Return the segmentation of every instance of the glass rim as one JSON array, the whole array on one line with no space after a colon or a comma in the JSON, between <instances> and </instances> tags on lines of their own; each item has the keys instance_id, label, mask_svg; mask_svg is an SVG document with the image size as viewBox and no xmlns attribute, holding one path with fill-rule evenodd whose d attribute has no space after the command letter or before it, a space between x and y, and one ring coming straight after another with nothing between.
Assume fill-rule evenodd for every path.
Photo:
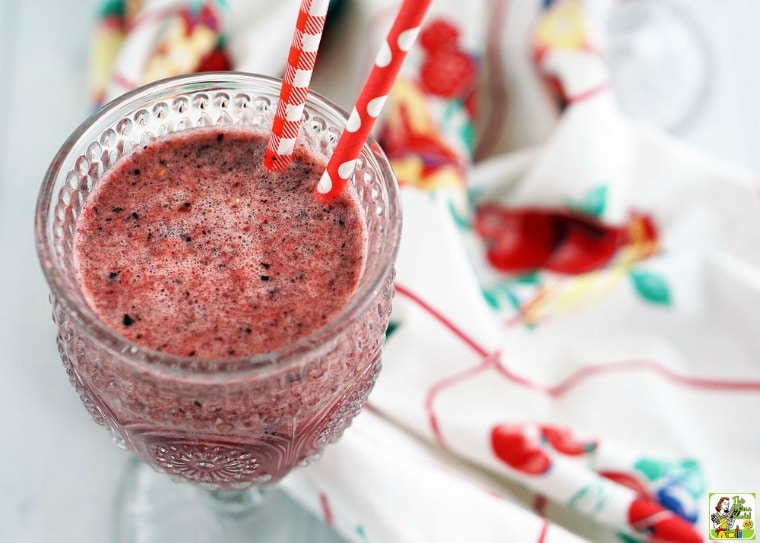
<instances>
[{"instance_id":1,"label":"glass rim","mask_svg":"<svg viewBox=\"0 0 760 543\"><path fill-rule=\"evenodd\" d=\"M188 92L201 92L233 90L246 91L245 84L272 91L274 100L272 107L276 107L282 80L274 77L238 71L222 71L178 75L148 83L115 98L81 123L70 135L55 154L43 178L35 206L35 243L39 261L52 296L62 306L67 316L87 335L108 351L141 370L152 373L203 381L287 368L311 353L329 345L332 338L338 338L368 307L392 272L398 251L401 231L401 201L396 177L384 152L371 134L364 144L361 154L369 159L389 197L386 206L387 239L382 243L379 257L385 260L370 277L366 277L367 263L355 291L346 306L326 325L278 349L253 355L226 360L205 360L158 351L132 342L109 327L98 317L87 303L81 304L67 292L67 286L75 282L62 271L54 246L51 220L57 179L66 173L62 167L75 150L85 151L88 144L94 141L106 126L101 124L115 113L122 112L119 118L132 114L152 101L183 86L199 85ZM310 89L306 104L333 113L343 129L348 119L347 112L329 99Z\"/></svg>"}]
</instances>

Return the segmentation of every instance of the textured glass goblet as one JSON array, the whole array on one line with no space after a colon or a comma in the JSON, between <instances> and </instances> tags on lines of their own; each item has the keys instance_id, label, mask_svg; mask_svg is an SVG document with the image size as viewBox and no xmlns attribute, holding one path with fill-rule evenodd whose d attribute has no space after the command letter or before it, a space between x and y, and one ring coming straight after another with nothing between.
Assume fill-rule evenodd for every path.
<instances>
[{"instance_id":1,"label":"textured glass goblet","mask_svg":"<svg viewBox=\"0 0 760 543\"><path fill-rule=\"evenodd\" d=\"M120 446L135 453L143 462L173 479L197 484L190 490L205 505L171 504L172 492L188 494L187 485L172 485L162 476L156 482L167 489L145 491L141 498L161 502L141 509L150 512L151 522L170 524L169 517L181 508L185 512L172 521L192 536L233 540L229 513L221 533L189 527L199 519L193 508L215 503L222 516L233 511L237 524L256 490L273 484L295 467L315 458L327 444L336 441L361 408L377 377L393 292L393 266L399 242L401 219L396 180L385 156L372 139L364 147L351 181L366 224L367 240L366 264L359 285L346 307L330 324L276 351L228 361L201 361L154 351L131 342L104 325L88 306L76 277L73 256L75 226L83 206L106 172L133 149L170 133L206 126L270 129L279 93L280 81L250 74L226 72L182 76L153 83L116 99L79 127L56 155L44 179L36 210L36 239L40 261L50 288L59 352L70 380L95 422L106 427ZM327 160L346 121L346 115L330 102L312 93L307 101L298 142ZM170 528L151 527L153 533L179 541ZM126 482L130 493L149 484ZM134 533L134 526L124 525L120 536ZM144 534L124 538L147 540ZM138 473L134 477L157 477Z\"/></svg>"}]
</instances>

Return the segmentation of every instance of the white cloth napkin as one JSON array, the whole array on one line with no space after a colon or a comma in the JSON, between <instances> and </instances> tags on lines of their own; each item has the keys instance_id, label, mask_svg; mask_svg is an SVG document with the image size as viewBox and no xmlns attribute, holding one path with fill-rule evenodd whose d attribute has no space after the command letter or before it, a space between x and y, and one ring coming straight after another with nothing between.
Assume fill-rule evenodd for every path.
<instances>
[{"instance_id":1,"label":"white cloth napkin","mask_svg":"<svg viewBox=\"0 0 760 543\"><path fill-rule=\"evenodd\" d=\"M760 405L760 320L753 302L760 304L760 193L756 177L694 151L674 138L624 117L615 104L604 59L593 47L601 27L599 1L526 2L437 0L432 5L416 47L410 54L378 132L402 183L404 226L397 271L397 295L381 375L366 410L319 461L286 477L282 485L352 542L398 542L640 540L698 541L709 537L710 493L757 492L760 488L760 446L757 416ZM299 2L232 1L216 4L224 23L198 56L220 47L233 68L280 76L284 61L271 53L287 50ZM349 3L318 59L315 85L348 107L399 4L388 0ZM102 48L99 66L114 66L95 78L97 99L108 99L145 80L145 66L166 32L167 20L160 17L109 36L112 49ZM551 245L531 270L498 269L489 258L492 242L533 254ZM495 240L483 235L484 208L493 210L498 226ZM136 17L166 8L165 2L145 1ZM523 230L526 210L541 216Z\"/></svg>"}]
</instances>

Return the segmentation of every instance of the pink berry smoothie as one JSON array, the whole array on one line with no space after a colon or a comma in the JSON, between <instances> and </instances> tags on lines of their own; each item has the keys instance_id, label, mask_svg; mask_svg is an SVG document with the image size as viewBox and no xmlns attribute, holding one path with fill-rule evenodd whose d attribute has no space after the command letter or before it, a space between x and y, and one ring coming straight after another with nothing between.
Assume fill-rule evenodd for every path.
<instances>
[{"instance_id":1,"label":"pink berry smoothie","mask_svg":"<svg viewBox=\"0 0 760 543\"><path fill-rule=\"evenodd\" d=\"M316 200L312 192L325 165L301 147L286 170L278 174L262 168L267 135L242 129L199 128L161 138L120 159L93 189L76 222L74 261L81 290L98 318L118 334L158 355L181 356L192 372L151 371L150 365L130 363L131 353L104 354L73 336L64 342L76 359L76 372L70 374L90 413L144 460L176 478L222 489L275 482L296 465L318 454L326 444L337 439L369 394L380 366L380 348L390 312L392 273L367 307L337 336L305 349L304 353L260 370L224 373L244 359L284 349L339 318L361 278L367 256L367 223L355 196L348 193L328 203ZM203 378L203 371L213 372L214 378Z\"/></svg>"},{"instance_id":2,"label":"pink berry smoothie","mask_svg":"<svg viewBox=\"0 0 760 543\"><path fill-rule=\"evenodd\" d=\"M79 281L99 318L134 343L176 355L213 360L237 358L275 350L321 327L345 305L361 276L365 245L363 224L356 202L344 195L328 203L318 202L311 191L325 166L300 149L287 171L278 174L261 168L267 141L263 135L206 129L158 141L125 158L105 177L84 208L77 224L75 251Z\"/></svg>"}]
</instances>

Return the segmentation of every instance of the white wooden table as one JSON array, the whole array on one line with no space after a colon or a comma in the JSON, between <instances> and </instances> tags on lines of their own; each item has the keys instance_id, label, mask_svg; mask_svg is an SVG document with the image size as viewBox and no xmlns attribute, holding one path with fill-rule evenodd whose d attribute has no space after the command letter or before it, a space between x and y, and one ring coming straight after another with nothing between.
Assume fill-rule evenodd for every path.
<instances>
[{"instance_id":1,"label":"white wooden table","mask_svg":"<svg viewBox=\"0 0 760 543\"><path fill-rule=\"evenodd\" d=\"M17 543L109 542L113 495L129 457L113 445L106 432L93 424L71 388L57 356L45 284L37 262L33 240L33 212L39 185L50 159L66 137L90 112L86 91L86 62L95 0L0 0L0 354L0 542ZM760 50L760 37L755 28L760 16L760 2L753 0L682 0L706 31L715 62L710 95L684 138L706 152L760 172L760 69L756 57Z\"/></svg>"}]
</instances>

